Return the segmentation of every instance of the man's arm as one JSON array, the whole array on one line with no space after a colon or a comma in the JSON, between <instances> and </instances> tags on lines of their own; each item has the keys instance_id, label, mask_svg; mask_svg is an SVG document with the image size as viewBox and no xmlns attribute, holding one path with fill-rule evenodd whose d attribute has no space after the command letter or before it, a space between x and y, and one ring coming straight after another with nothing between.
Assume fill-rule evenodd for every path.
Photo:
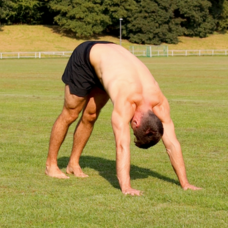
<instances>
[{"instance_id":1,"label":"man's arm","mask_svg":"<svg viewBox=\"0 0 228 228\"><path fill-rule=\"evenodd\" d=\"M153 109L156 116L157 114L158 118L160 118L163 124L164 132L162 139L164 144L172 166L179 180L181 187L185 190L189 189L196 190L202 189L189 184L189 183L187 179L186 170L180 144L176 137L174 126L173 122L170 117L170 110L168 102L166 98L165 97L163 104Z\"/></svg>"},{"instance_id":2,"label":"man's arm","mask_svg":"<svg viewBox=\"0 0 228 228\"><path fill-rule=\"evenodd\" d=\"M189 183L187 179L186 171L183 157L180 144L176 137L174 127L172 120L171 119L169 123L163 123L164 131L164 133L162 139L165 146L170 159L171 163L178 178L181 186L184 190L190 189L195 190L201 189L190 184Z\"/></svg>"},{"instance_id":3,"label":"man's arm","mask_svg":"<svg viewBox=\"0 0 228 228\"><path fill-rule=\"evenodd\" d=\"M116 145L116 164L117 176L120 186L122 193L126 194L135 195L140 195L140 191L135 189L131 188L130 179L130 128L129 123L133 115L133 109L129 102L125 102L124 106L121 105L122 101L121 103L117 104L118 106L114 105L114 109L112 115L112 125L115 137Z\"/></svg>"}]
</instances>

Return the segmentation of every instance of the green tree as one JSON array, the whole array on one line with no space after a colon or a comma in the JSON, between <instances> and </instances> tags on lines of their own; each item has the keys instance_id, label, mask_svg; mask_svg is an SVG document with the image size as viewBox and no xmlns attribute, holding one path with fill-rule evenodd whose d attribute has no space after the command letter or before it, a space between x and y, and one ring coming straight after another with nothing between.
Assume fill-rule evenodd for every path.
<instances>
[{"instance_id":1,"label":"green tree","mask_svg":"<svg viewBox=\"0 0 228 228\"><path fill-rule=\"evenodd\" d=\"M214 19L219 19L220 16L222 12L223 8L224 0L209 0L211 4L210 10L210 14L212 15Z\"/></svg>"},{"instance_id":2,"label":"green tree","mask_svg":"<svg viewBox=\"0 0 228 228\"><path fill-rule=\"evenodd\" d=\"M39 9L40 5L41 7L41 2L38 0L17 0L17 6L16 23L31 24L38 24L41 22L42 18L42 13Z\"/></svg>"},{"instance_id":3,"label":"green tree","mask_svg":"<svg viewBox=\"0 0 228 228\"><path fill-rule=\"evenodd\" d=\"M50 1L52 0L39 0L40 4L38 10L39 8L39 12L42 12L41 19L41 23L44 24L49 25L53 25L54 23L54 18L57 14L52 10L50 6Z\"/></svg>"},{"instance_id":4,"label":"green tree","mask_svg":"<svg viewBox=\"0 0 228 228\"><path fill-rule=\"evenodd\" d=\"M110 24L107 27L105 31L113 35L119 35L119 32L120 18L124 19L123 20L122 27L122 32L123 36L126 36L127 34L127 25L130 21L129 20L133 15L134 11L137 9L137 5L135 1L133 0L104 0L102 6L104 10L103 13L108 16L110 20Z\"/></svg>"},{"instance_id":5,"label":"green tree","mask_svg":"<svg viewBox=\"0 0 228 228\"><path fill-rule=\"evenodd\" d=\"M177 3L178 9L176 12L176 17L180 17L184 20L181 22L181 26L185 29L184 35L189 36L194 36L205 37L209 34L213 33L216 27L216 22L210 14L209 11L210 7L212 6L210 2L206 0L177 0Z\"/></svg>"},{"instance_id":6,"label":"green tree","mask_svg":"<svg viewBox=\"0 0 228 228\"><path fill-rule=\"evenodd\" d=\"M218 31L225 32L227 31L228 27L228 0L224 0L221 8L221 12L219 16L218 15L218 20L217 27Z\"/></svg>"},{"instance_id":7,"label":"green tree","mask_svg":"<svg viewBox=\"0 0 228 228\"><path fill-rule=\"evenodd\" d=\"M43 13L41 9L41 7L48 1L42 0L1 0L0 5L0 20L2 24L11 24L15 23L32 24L38 24L42 22L42 17Z\"/></svg>"},{"instance_id":8,"label":"green tree","mask_svg":"<svg viewBox=\"0 0 228 228\"><path fill-rule=\"evenodd\" d=\"M11 21L13 21L16 15L16 5L15 1L9 0L0 0L0 24L11 24Z\"/></svg>"},{"instance_id":9,"label":"green tree","mask_svg":"<svg viewBox=\"0 0 228 228\"><path fill-rule=\"evenodd\" d=\"M100 34L107 26L110 22L109 17L103 13L103 8L101 4L103 2L100 0L91 0L93 1L87 0L51 0L50 5L51 9L58 13L58 14L54 19L61 28L62 31L72 31L76 37L90 37L94 35Z\"/></svg>"},{"instance_id":10,"label":"green tree","mask_svg":"<svg viewBox=\"0 0 228 228\"><path fill-rule=\"evenodd\" d=\"M130 22L127 27L127 33L130 41L136 43L149 44L153 44L157 45L163 42L170 43L178 43L178 35L181 35L182 33L180 25L181 20L174 17L174 11L176 8L176 3L172 0L165 0L167 1L159 0L143 0L141 1L137 1L138 5L137 9L133 13L131 19L130 17Z\"/></svg>"}]
</instances>

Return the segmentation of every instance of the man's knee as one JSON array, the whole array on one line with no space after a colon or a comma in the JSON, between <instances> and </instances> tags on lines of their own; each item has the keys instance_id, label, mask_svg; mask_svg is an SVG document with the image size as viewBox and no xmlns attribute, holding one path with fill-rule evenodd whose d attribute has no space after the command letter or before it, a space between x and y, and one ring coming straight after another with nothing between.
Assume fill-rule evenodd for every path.
<instances>
[{"instance_id":1,"label":"man's knee","mask_svg":"<svg viewBox=\"0 0 228 228\"><path fill-rule=\"evenodd\" d=\"M92 124L96 122L94 121L96 121L98 117L98 113L90 113L84 112L82 117L82 121L85 123L92 123Z\"/></svg>"},{"instance_id":2,"label":"man's knee","mask_svg":"<svg viewBox=\"0 0 228 228\"><path fill-rule=\"evenodd\" d=\"M67 110L63 110L63 111L60 115L63 121L65 121L67 125L70 125L72 123L78 118L79 114L78 112L74 111L70 110L72 111Z\"/></svg>"}]
</instances>

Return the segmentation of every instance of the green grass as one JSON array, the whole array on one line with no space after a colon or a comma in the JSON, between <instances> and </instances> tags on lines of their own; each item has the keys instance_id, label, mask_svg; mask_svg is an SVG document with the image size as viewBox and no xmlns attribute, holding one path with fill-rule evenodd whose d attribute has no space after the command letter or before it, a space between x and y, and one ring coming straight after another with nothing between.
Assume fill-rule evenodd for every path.
<instances>
[{"instance_id":1,"label":"green grass","mask_svg":"<svg viewBox=\"0 0 228 228\"><path fill-rule=\"evenodd\" d=\"M68 59L12 60L0 60L0 67L0 205L0 227L81 227L176 227L228 227L228 189L227 184L228 158L227 145L228 133L227 129L228 117L228 73L227 57L177 57L173 58L142 58L158 82L162 90L169 100L178 138L182 145L189 182L203 188L203 191L183 191L180 187L171 166L162 143L148 150L140 150L131 143L131 173L132 187L144 191L143 196L138 197L124 196L119 188L115 170L115 145L110 120L112 106L110 101L103 110L81 158L81 165L83 169L90 177L82 180L71 175L69 180L61 180L48 177L44 173L50 133L53 124L63 105L63 84L60 79ZM65 172L72 144L72 136L76 122L70 129L58 157L59 166Z\"/></svg>"}]
</instances>

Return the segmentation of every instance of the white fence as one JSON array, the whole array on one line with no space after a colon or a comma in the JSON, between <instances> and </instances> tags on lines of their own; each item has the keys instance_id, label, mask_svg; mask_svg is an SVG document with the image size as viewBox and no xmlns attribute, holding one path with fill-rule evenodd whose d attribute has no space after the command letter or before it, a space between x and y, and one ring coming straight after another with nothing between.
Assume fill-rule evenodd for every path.
<instances>
[{"instance_id":1,"label":"white fence","mask_svg":"<svg viewBox=\"0 0 228 228\"><path fill-rule=\"evenodd\" d=\"M167 54L167 56L227 56L228 54L228 49L223 49L221 50L217 49L215 49L210 50L169 50ZM159 52L158 55L159 57Z\"/></svg>"},{"instance_id":2,"label":"white fence","mask_svg":"<svg viewBox=\"0 0 228 228\"><path fill-rule=\"evenodd\" d=\"M70 56L72 52L70 51L58 51L53 52L3 52L1 53L0 51L0 59L19 58L17 59L24 58L45 58L62 57L70 57Z\"/></svg>"},{"instance_id":3,"label":"white fence","mask_svg":"<svg viewBox=\"0 0 228 228\"><path fill-rule=\"evenodd\" d=\"M172 56L172 57L177 56L227 56L228 54L228 49L224 49L218 50L220 49L204 50L163 50L158 50L156 51L148 47L143 50L137 49L130 49L130 52L139 57L158 57L163 56L167 57Z\"/></svg>"},{"instance_id":4,"label":"white fence","mask_svg":"<svg viewBox=\"0 0 228 228\"><path fill-rule=\"evenodd\" d=\"M228 54L228 49L218 50L219 49L211 50L157 50L155 51L148 47L143 50L144 49L131 49L130 52L131 52L136 56L141 57L139 56L150 57L156 57L163 56L167 57L172 56L170 57L179 56L227 56ZM24 58L60 58L65 57L69 58L72 52L70 51L57 51L55 52L4 52L0 53L0 59L4 59L17 58L19 59Z\"/></svg>"}]
</instances>

